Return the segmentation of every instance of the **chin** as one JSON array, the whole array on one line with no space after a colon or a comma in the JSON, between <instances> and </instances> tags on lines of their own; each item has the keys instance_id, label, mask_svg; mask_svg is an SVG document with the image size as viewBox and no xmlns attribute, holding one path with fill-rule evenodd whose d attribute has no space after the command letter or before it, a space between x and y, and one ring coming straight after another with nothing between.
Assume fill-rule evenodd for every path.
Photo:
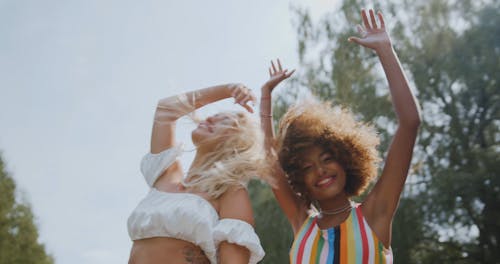
<instances>
[{"instance_id":1,"label":"chin","mask_svg":"<svg viewBox=\"0 0 500 264\"><path fill-rule=\"evenodd\" d=\"M203 137L202 133L198 132L200 131L194 130L193 130L191 134L191 138L194 145L197 146L198 146L199 143Z\"/></svg>"},{"instance_id":2,"label":"chin","mask_svg":"<svg viewBox=\"0 0 500 264\"><path fill-rule=\"evenodd\" d=\"M315 190L314 195L313 193L315 199L319 200L330 199L337 197L344 192L343 188L340 188L340 186L331 186L331 187L326 189L320 190Z\"/></svg>"}]
</instances>

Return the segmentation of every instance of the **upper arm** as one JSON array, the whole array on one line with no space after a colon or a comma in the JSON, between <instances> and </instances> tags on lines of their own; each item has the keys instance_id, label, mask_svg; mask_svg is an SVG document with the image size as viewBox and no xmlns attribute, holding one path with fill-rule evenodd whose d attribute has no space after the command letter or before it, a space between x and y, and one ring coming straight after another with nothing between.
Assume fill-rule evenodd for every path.
<instances>
[{"instance_id":1,"label":"upper arm","mask_svg":"<svg viewBox=\"0 0 500 264\"><path fill-rule=\"evenodd\" d=\"M284 172L278 164L277 164L274 169L276 184L272 188L275 197L277 201L291 225L294 232L294 234L298 231L303 223L307 217L307 211L308 209L304 201L297 196L291 187L287 180Z\"/></svg>"},{"instance_id":2,"label":"upper arm","mask_svg":"<svg viewBox=\"0 0 500 264\"><path fill-rule=\"evenodd\" d=\"M307 217L307 211L308 209L304 201L299 198L292 189L287 180L285 173L277 160L277 155L275 150L276 144L274 136L274 129L272 121L272 118L261 118L261 127L265 135L265 143L266 151L270 160L274 162L271 167L272 181L271 186L275 197L277 201L291 225L295 234L299 230L303 222ZM270 97L269 100L265 100L261 101L261 115L263 111L266 114L272 113L272 107Z\"/></svg>"},{"instance_id":3,"label":"upper arm","mask_svg":"<svg viewBox=\"0 0 500 264\"><path fill-rule=\"evenodd\" d=\"M173 147L175 144L175 131L176 125L175 120L168 122L160 122L155 119L152 130L151 141L151 148L150 150L153 154L162 152L164 150Z\"/></svg>"},{"instance_id":4,"label":"upper arm","mask_svg":"<svg viewBox=\"0 0 500 264\"><path fill-rule=\"evenodd\" d=\"M176 123L177 119L184 115L186 111L189 111L184 105L179 98L179 95L173 96L162 99L158 102L155 112L151 138L151 153L158 153L175 145L175 133Z\"/></svg>"},{"instance_id":5,"label":"upper arm","mask_svg":"<svg viewBox=\"0 0 500 264\"><path fill-rule=\"evenodd\" d=\"M408 173L412 157L413 149L417 134L417 127L399 126L397 129L389 148L382 173L379 179L363 204L363 212L370 224L381 227L385 230L390 228L391 223L399 202L400 195L403 189ZM377 232L379 236L383 235Z\"/></svg>"},{"instance_id":6,"label":"upper arm","mask_svg":"<svg viewBox=\"0 0 500 264\"><path fill-rule=\"evenodd\" d=\"M219 214L221 219L228 218L240 220L244 221L253 226L254 224L253 212L249 196L247 190L243 188L234 188L227 191L220 199L220 207ZM218 263L248 263L250 258L250 251L245 247L225 241L222 241L219 245L218 251L219 261Z\"/></svg>"}]
</instances>

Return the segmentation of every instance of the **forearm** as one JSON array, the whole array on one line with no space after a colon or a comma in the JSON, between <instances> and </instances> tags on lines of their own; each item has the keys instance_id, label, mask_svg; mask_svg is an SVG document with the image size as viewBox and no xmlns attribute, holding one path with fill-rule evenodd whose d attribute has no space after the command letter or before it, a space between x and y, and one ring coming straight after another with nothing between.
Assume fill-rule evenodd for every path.
<instances>
[{"instance_id":1,"label":"forearm","mask_svg":"<svg viewBox=\"0 0 500 264\"><path fill-rule=\"evenodd\" d=\"M269 152L274 146L274 131L272 115L272 102L271 91L264 85L261 90L260 112L261 126L265 135L265 140L266 150Z\"/></svg>"},{"instance_id":2,"label":"forearm","mask_svg":"<svg viewBox=\"0 0 500 264\"><path fill-rule=\"evenodd\" d=\"M224 99L231 97L231 92L230 85L226 84L218 85L198 90L186 93L187 98L189 102L189 104L193 105L195 109L197 109L205 105Z\"/></svg>"},{"instance_id":3,"label":"forearm","mask_svg":"<svg viewBox=\"0 0 500 264\"><path fill-rule=\"evenodd\" d=\"M416 99L410 90L408 82L396 53L391 46L387 46L376 51L384 70L388 82L393 103L400 125L418 126L420 122L420 113L418 104Z\"/></svg>"},{"instance_id":4,"label":"forearm","mask_svg":"<svg viewBox=\"0 0 500 264\"><path fill-rule=\"evenodd\" d=\"M295 234L299 229L303 222L307 216L307 207L303 201L297 196L288 182L287 177L277 162L273 171L274 184L272 188L273 193L277 202L290 223Z\"/></svg>"},{"instance_id":5,"label":"forearm","mask_svg":"<svg viewBox=\"0 0 500 264\"><path fill-rule=\"evenodd\" d=\"M183 116L205 105L227 98L231 96L230 85L218 85L193 91L161 99L158 103L154 121L174 121Z\"/></svg>"}]
</instances>

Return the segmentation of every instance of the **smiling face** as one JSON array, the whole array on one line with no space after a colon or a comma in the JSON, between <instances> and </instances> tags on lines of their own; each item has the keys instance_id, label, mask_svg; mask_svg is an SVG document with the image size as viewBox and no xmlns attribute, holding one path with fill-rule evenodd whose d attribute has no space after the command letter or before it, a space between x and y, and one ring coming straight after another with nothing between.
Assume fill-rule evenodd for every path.
<instances>
[{"instance_id":1,"label":"smiling face","mask_svg":"<svg viewBox=\"0 0 500 264\"><path fill-rule=\"evenodd\" d=\"M235 116L229 113L220 113L215 115L211 116L200 122L196 128L192 132L192 140L194 145L198 147L202 145L212 145L217 143L227 135L236 131L235 128L237 121Z\"/></svg>"},{"instance_id":2,"label":"smiling face","mask_svg":"<svg viewBox=\"0 0 500 264\"><path fill-rule=\"evenodd\" d=\"M344 188L346 184L346 174L341 164L336 161L331 153L323 148L315 145L308 148L302 151L299 156L299 172L303 178L303 182L307 191L308 195L311 199L320 201L334 198L340 195L345 195Z\"/></svg>"}]
</instances>

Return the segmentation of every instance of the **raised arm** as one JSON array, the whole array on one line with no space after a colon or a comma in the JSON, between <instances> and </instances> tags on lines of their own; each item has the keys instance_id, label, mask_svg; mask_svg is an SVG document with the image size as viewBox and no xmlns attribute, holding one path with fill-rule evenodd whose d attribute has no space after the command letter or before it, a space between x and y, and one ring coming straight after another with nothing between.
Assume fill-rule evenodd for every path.
<instances>
[{"instance_id":1,"label":"raised arm","mask_svg":"<svg viewBox=\"0 0 500 264\"><path fill-rule=\"evenodd\" d=\"M276 199L290 223L291 223L294 233L296 233L307 216L307 209L304 202L301 201L295 194L288 183L287 179L277 160L275 149L274 127L272 121L272 91L280 82L288 78L293 74L295 70L288 72L288 70L283 70L280 62L278 59L276 66L272 61L269 70L270 79L262 86L261 91L260 113L261 119L261 125L265 135L265 141L266 151L269 158L274 164L272 165L274 182L272 189Z\"/></svg>"},{"instance_id":2,"label":"raised arm","mask_svg":"<svg viewBox=\"0 0 500 264\"><path fill-rule=\"evenodd\" d=\"M247 103L250 101L256 102L255 97L248 88L241 84L224 84L197 90L169 97L159 100L156 110L153 125L151 141L151 153L158 153L175 145L175 128L176 120L185 115L207 104L231 97L235 98L235 103L238 103L250 112L254 111Z\"/></svg>"},{"instance_id":3,"label":"raised arm","mask_svg":"<svg viewBox=\"0 0 500 264\"><path fill-rule=\"evenodd\" d=\"M369 10L369 19L366 11L362 9L361 14L364 26L357 26L362 37L350 37L350 41L374 50L377 54L384 70L388 82L393 105L397 116L398 124L395 134L390 145L381 176L371 192L367 197L363 205L363 211L370 217L375 228L381 230L379 236L388 236L383 238L389 245L390 241L390 228L409 169L420 120L419 106L409 87L408 82L396 53L392 47L390 38L386 30L383 16L379 11L377 15L379 22L378 24L373 10Z\"/></svg>"}]
</instances>

